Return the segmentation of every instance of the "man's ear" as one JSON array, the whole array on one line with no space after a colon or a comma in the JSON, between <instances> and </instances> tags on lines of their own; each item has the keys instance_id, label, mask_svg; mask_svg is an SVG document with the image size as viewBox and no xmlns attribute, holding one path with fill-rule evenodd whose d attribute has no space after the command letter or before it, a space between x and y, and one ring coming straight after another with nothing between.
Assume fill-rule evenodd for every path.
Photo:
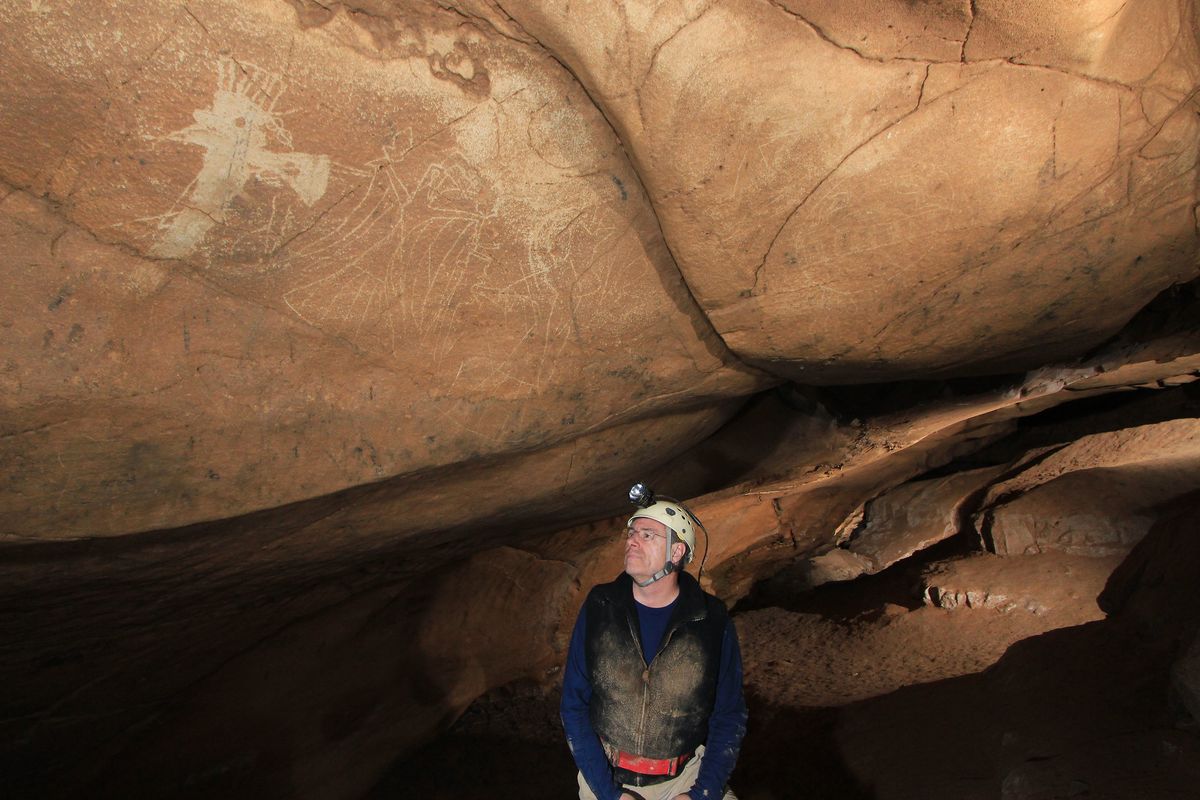
<instances>
[{"instance_id":1,"label":"man's ear","mask_svg":"<svg viewBox=\"0 0 1200 800\"><path fill-rule=\"evenodd\" d=\"M687 552L686 545L681 542L676 542L672 545L671 552L671 561L678 565L679 565Z\"/></svg>"}]
</instances>

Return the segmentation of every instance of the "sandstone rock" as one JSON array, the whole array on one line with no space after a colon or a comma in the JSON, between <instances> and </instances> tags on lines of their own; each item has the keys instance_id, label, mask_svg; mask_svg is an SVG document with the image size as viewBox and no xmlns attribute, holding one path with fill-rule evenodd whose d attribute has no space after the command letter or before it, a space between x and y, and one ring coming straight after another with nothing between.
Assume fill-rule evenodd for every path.
<instances>
[{"instance_id":1,"label":"sandstone rock","mask_svg":"<svg viewBox=\"0 0 1200 800\"><path fill-rule=\"evenodd\" d=\"M1046 455L1033 458L1023 470L989 489L982 511L975 515L976 525L996 553L1019 554L1053 549L1080 554L1103 555L1126 552L1145 534L1156 517L1155 508L1200 487L1200 428L1194 420L1184 419L1088 436Z\"/></svg>"},{"instance_id":2,"label":"sandstone rock","mask_svg":"<svg viewBox=\"0 0 1200 800\"><path fill-rule=\"evenodd\" d=\"M958 561L940 563L930 568L923 578L925 604L948 609L992 609L1004 612L1028 612L1036 615L1065 614L1075 615L1068 624L1077 624L1101 618L1102 614L1095 602L1109 576L1120 561L1119 557L1092 558L1054 553L1044 553L1010 560L984 555Z\"/></svg>"},{"instance_id":3,"label":"sandstone rock","mask_svg":"<svg viewBox=\"0 0 1200 800\"><path fill-rule=\"evenodd\" d=\"M556 662L555 633L547 623L562 616L572 569L567 563L545 561L529 553L502 547L464 562L425 593L390 586L352 596L319 614L283 629L250 651L228 661L164 715L118 735L124 747L107 761L85 794L110 796L224 793L230 787L252 787L265 796L362 796L393 757L421 740L423 730L448 716L453 718L489 686L507 683L526 671L531 657L543 671ZM275 735L249 743L227 735L233 718L239 728L275 729ZM518 633L509 629L507 617L518 604L527 609ZM192 747L181 748L168 732L182 728L191 731ZM236 687L250 683L257 688L251 702L243 702ZM419 619L409 612L411 603L421 603L427 611ZM277 715L281 706L289 709L286 721ZM461 604L463 596L473 596L478 602Z\"/></svg>"},{"instance_id":4,"label":"sandstone rock","mask_svg":"<svg viewBox=\"0 0 1200 800\"><path fill-rule=\"evenodd\" d=\"M509 3L506 8L530 34L561 56L601 105L630 150L683 273L718 330L738 354L802 382L869 382L962 369L1020 369L1074 353L1111 335L1160 289L1196 275L1193 203L1198 129L1185 101L1200 78L1191 4L1161 0L1144 9L1147 27L1113 2L1076 7L1027 3L921 4L878 2L852 9L799 0L771 5L746 2L607 10L592 17L568 13L569 3ZM1017 308L996 299L1016 290L1024 300Z\"/></svg>"},{"instance_id":5,"label":"sandstone rock","mask_svg":"<svg viewBox=\"0 0 1200 800\"><path fill-rule=\"evenodd\" d=\"M855 553L840 548L836 548L826 553L812 557L802 564L801 571L803 582L793 588L797 591L804 591L827 583L851 580L870 571L871 563Z\"/></svg>"},{"instance_id":6,"label":"sandstone rock","mask_svg":"<svg viewBox=\"0 0 1200 800\"><path fill-rule=\"evenodd\" d=\"M1110 578L1100 598L1101 607L1111 615L1134 620L1148 640L1165 641L1178 653L1184 652L1200 627L1200 598L1191 579L1200 569L1200 540L1194 535L1196 512L1200 505L1200 494L1194 493L1180 499L1161 510L1159 518L1147 536L1139 542Z\"/></svg>"},{"instance_id":7,"label":"sandstone rock","mask_svg":"<svg viewBox=\"0 0 1200 800\"><path fill-rule=\"evenodd\" d=\"M1021 417L1137 386L1187 394L1200 367L1192 306L1177 302L1175 323L1089 353L1166 285L1196 277L1197 36L1192 2L1151 0L1139 5L871 1L855 8L802 0L572 6L565 2L229 2L119 6L39 0L0 7L0 460L0 686L0 795L360 796L386 762L444 728L477 693L519 678L543 679L559 660L582 591L620 569L620 490L641 476L692 503L710 529L704 580L729 601L792 562L827 577L871 570L941 536L976 476L907 483L1014 433ZM1092 523L1087 548L1132 541L1155 502L1193 485L1195 414L1148 434L1105 433L1032 464L989 497L1006 539L1063 540L1066 509L1114 519L1111 531ZM1082 592L1093 576L1034 570L1037 587L1001 578L938 583L940 593L1054 611L1045 584ZM971 375L999 369L1030 372L924 395L909 406L876 387L877 402L818 403L818 386ZM806 384L748 404L746 398L788 377Z\"/></svg>"},{"instance_id":8,"label":"sandstone rock","mask_svg":"<svg viewBox=\"0 0 1200 800\"><path fill-rule=\"evenodd\" d=\"M4 460L14 473L4 501L4 534L25 538L115 535L229 516L489 456L542 448L626 421L752 391L766 383L732 361L689 298L621 145L571 76L545 53L432 6L390 20L341 10L307 28L285 4L260 2L99 10L89 23L64 5L5 8L0 23L28 46L4 49L0 83L0 177L8 188L3 199L5 293L0 312L6 331ZM41 102L50 91L70 102Z\"/></svg>"},{"instance_id":9,"label":"sandstone rock","mask_svg":"<svg viewBox=\"0 0 1200 800\"><path fill-rule=\"evenodd\" d=\"M961 472L942 478L908 482L870 501L865 508L862 522L851 535L848 545L849 550L871 564L868 572L875 573L915 553L961 532L961 517L964 504L1003 472L1003 466Z\"/></svg>"},{"instance_id":10,"label":"sandstone rock","mask_svg":"<svg viewBox=\"0 0 1200 800\"><path fill-rule=\"evenodd\" d=\"M992 667L976 674L930 684L908 686L891 694L845 708L835 732L839 756L860 784L872 786L880 800L962 800L966 798L1060 798L1087 782L1095 795L1118 797L1185 797L1200 777L1200 742L1192 733L1162 728L1161 669L1164 663L1164 649L1145 643L1131 627L1109 620L1051 630L1014 643ZM912 718L936 718L956 735L938 738L935 746L910 735ZM976 616L959 612L949 617Z\"/></svg>"},{"instance_id":11,"label":"sandstone rock","mask_svg":"<svg viewBox=\"0 0 1200 800\"><path fill-rule=\"evenodd\" d=\"M1200 636L1196 636L1182 656L1171 667L1171 687L1175 697L1191 717L1190 727L1200 726Z\"/></svg>"}]
</instances>

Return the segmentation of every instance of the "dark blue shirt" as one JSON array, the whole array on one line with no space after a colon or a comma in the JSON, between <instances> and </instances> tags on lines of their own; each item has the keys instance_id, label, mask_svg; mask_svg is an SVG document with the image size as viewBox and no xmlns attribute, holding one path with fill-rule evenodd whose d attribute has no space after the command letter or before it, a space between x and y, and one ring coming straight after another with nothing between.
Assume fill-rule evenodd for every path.
<instances>
[{"instance_id":1,"label":"dark blue shirt","mask_svg":"<svg viewBox=\"0 0 1200 800\"><path fill-rule=\"evenodd\" d=\"M731 621L724 632L714 706L709 721L709 731L697 781L687 793L695 800L720 800L735 764L745 730L747 715L742 689L743 671L739 645L734 627ZM581 608L572 635L565 669L560 711L568 743L578 768L598 800L618 800L623 790L613 777L612 768L592 727L589 714L592 689L588 676L584 643L586 636L586 608ZM670 619L673 604L662 609L654 609L637 604L643 651L648 663L653 659Z\"/></svg>"},{"instance_id":2,"label":"dark blue shirt","mask_svg":"<svg viewBox=\"0 0 1200 800\"><path fill-rule=\"evenodd\" d=\"M638 616L643 657L647 664L652 661L658 650L674 609L678 601L678 597L666 606L659 608L645 606L635 601Z\"/></svg>"}]
</instances>

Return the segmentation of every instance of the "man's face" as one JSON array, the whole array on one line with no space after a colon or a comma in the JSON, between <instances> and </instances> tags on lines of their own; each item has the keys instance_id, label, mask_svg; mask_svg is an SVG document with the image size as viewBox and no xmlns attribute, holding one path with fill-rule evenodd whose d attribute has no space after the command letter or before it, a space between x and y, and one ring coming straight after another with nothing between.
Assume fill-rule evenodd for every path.
<instances>
[{"instance_id":1,"label":"man's face","mask_svg":"<svg viewBox=\"0 0 1200 800\"><path fill-rule=\"evenodd\" d=\"M634 518L628 526L625 548L625 572L636 579L641 580L648 578L664 566L666 555L669 530L663 523L647 518Z\"/></svg>"}]
</instances>

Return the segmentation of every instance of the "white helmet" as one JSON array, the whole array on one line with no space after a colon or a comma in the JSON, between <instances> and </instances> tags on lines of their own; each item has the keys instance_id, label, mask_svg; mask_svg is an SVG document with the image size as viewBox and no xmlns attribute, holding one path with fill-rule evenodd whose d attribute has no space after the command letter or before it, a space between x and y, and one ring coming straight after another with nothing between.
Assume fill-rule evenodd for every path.
<instances>
[{"instance_id":1,"label":"white helmet","mask_svg":"<svg viewBox=\"0 0 1200 800\"><path fill-rule=\"evenodd\" d=\"M637 518L647 518L661 523L671 530L679 540L686 545L687 551L679 564L680 568L686 566L693 558L696 549L695 518L678 503L658 500L647 507L638 509L629 519L627 525L631 525Z\"/></svg>"}]
</instances>

